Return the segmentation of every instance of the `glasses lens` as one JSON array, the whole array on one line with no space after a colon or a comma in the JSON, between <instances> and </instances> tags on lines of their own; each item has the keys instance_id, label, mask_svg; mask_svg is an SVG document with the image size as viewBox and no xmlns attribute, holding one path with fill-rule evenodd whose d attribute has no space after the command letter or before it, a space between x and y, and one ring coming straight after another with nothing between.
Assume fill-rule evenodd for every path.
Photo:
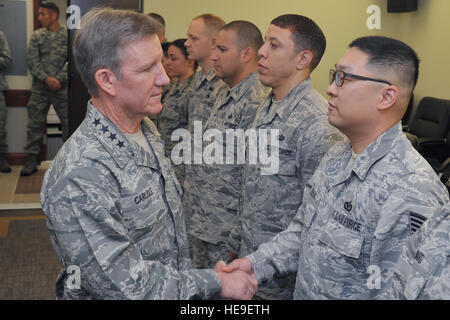
<instances>
[{"instance_id":1,"label":"glasses lens","mask_svg":"<svg viewBox=\"0 0 450 320\"><path fill-rule=\"evenodd\" d=\"M332 83L335 79L335 71L331 69L329 75L329 84L331 85Z\"/></svg>"},{"instance_id":2,"label":"glasses lens","mask_svg":"<svg viewBox=\"0 0 450 320\"><path fill-rule=\"evenodd\" d=\"M345 73L343 71L339 70L337 71L336 72L336 77L335 75L336 80L336 84L339 88L340 87L343 85L345 78Z\"/></svg>"}]
</instances>

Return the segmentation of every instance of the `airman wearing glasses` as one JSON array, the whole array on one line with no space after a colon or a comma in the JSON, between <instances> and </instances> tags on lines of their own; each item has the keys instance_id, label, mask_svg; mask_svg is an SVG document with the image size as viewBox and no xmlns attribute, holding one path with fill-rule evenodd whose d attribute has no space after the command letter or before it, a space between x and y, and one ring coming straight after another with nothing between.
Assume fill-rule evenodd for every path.
<instances>
[{"instance_id":1,"label":"airman wearing glasses","mask_svg":"<svg viewBox=\"0 0 450 320\"><path fill-rule=\"evenodd\" d=\"M419 60L414 50L402 42L384 37L363 37L352 42L348 50L330 73L330 85L327 92L330 97L328 121L348 137L349 141L336 143L323 158L318 168L305 187L302 205L288 228L245 259L236 260L224 269L230 271L238 268L250 273L254 272L259 282L269 279L280 273L297 272L294 299L377 299L392 279L393 270L408 237L415 233L434 212L449 200L448 192L429 165L415 150L402 131L400 122L417 81Z\"/></svg>"}]
</instances>

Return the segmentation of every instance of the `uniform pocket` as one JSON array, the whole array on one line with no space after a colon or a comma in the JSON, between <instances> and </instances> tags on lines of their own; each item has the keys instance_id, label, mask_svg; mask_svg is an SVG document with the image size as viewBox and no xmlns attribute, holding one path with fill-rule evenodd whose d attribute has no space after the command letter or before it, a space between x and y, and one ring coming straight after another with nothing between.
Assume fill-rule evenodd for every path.
<instances>
[{"instance_id":1,"label":"uniform pocket","mask_svg":"<svg viewBox=\"0 0 450 320\"><path fill-rule=\"evenodd\" d=\"M158 193L155 192L150 188L138 194L120 199L120 204L124 226L129 230L141 230L149 228L153 224L159 221L164 215L166 208L163 201Z\"/></svg>"},{"instance_id":2,"label":"uniform pocket","mask_svg":"<svg viewBox=\"0 0 450 320\"><path fill-rule=\"evenodd\" d=\"M336 221L332 216L325 226L324 230L320 236L319 241L320 241L341 254L347 257L358 259L360 256L361 251L364 240L363 236L357 233L352 231L345 227L340 223Z\"/></svg>"}]
</instances>

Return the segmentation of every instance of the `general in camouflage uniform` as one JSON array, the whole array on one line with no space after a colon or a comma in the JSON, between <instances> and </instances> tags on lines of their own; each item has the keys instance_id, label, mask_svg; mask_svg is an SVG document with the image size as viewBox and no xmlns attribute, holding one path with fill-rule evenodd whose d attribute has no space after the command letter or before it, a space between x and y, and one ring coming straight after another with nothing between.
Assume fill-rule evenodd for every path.
<instances>
[{"instance_id":1,"label":"general in camouflage uniform","mask_svg":"<svg viewBox=\"0 0 450 320\"><path fill-rule=\"evenodd\" d=\"M227 245L229 241L230 231L239 225L239 218L238 214L243 164L237 164L235 145L233 141L233 153L231 157L235 163L226 163L227 151L226 130L234 130L238 129L247 130L255 118L258 108L267 95L267 89L260 83L258 72L253 72L233 88L221 92L218 98L211 116L204 127L204 132L210 129L219 130L222 135L223 139L217 146L223 150L223 164L210 164L192 165L190 179L185 181L189 183L189 189L185 189L186 210L193 215L187 221L187 230L192 237L200 240L194 240L196 244L192 250L193 262L196 267L210 267L220 260L227 260L229 251Z\"/></svg>"},{"instance_id":2,"label":"general in camouflage uniform","mask_svg":"<svg viewBox=\"0 0 450 320\"><path fill-rule=\"evenodd\" d=\"M0 32L0 172L8 173L12 171L6 160L6 154L8 150L6 134L6 129L7 109L3 92L8 89L8 87L5 76L5 71L9 68L12 63L11 53L10 52L6 37L1 30Z\"/></svg>"},{"instance_id":3,"label":"general in camouflage uniform","mask_svg":"<svg viewBox=\"0 0 450 320\"><path fill-rule=\"evenodd\" d=\"M85 120L58 154L45 177L41 194L41 200L54 250L63 268L57 280L56 291L58 299L170 299L209 298L220 292L220 282L213 270L190 270L191 265L180 201L181 189L175 178L169 161L164 155L164 145L154 125L147 118L140 125L151 148L150 154L136 144L130 143L120 130L94 107L90 103ZM81 269L81 289L69 289L66 284L69 276L67 269L73 264Z\"/></svg>"},{"instance_id":4,"label":"general in camouflage uniform","mask_svg":"<svg viewBox=\"0 0 450 320\"><path fill-rule=\"evenodd\" d=\"M416 151L402 132L401 124L399 122L379 137L358 156L352 158L352 146L348 143L338 143L326 155L304 190L303 203L287 230L276 236L271 242L261 245L258 251L248 256L257 277L260 281L271 278L277 271L297 273L294 299L371 299L376 297L380 291L376 288L370 289L368 268L373 265L380 270L380 289L384 288L392 275L392 270L400 254L407 237L413 234L434 211L449 200L448 193L430 166Z\"/></svg>"},{"instance_id":5,"label":"general in camouflage uniform","mask_svg":"<svg viewBox=\"0 0 450 320\"><path fill-rule=\"evenodd\" d=\"M256 129L279 129L279 167L277 172L269 173L261 164L253 165L246 163L243 174L242 193L240 213L241 217L241 225L233 230L231 237L239 241L238 246L230 249L243 257L257 250L258 246L270 240L278 233L286 229L303 201L303 190L306 183L314 172L326 151L337 141L342 140L342 136L336 129L329 125L327 118L327 102L311 85L311 79L307 79L291 91L280 103L273 103L273 94L269 95L258 111L257 116L252 126ZM261 285L257 294L260 298L269 299L292 299L295 282L295 276L281 277L265 285Z\"/></svg>"},{"instance_id":6,"label":"general in camouflage uniform","mask_svg":"<svg viewBox=\"0 0 450 320\"><path fill-rule=\"evenodd\" d=\"M450 294L450 203L447 203L444 207L436 211L433 215L416 234L409 239L404 247L401 255L394 269L394 276L390 287L385 294L380 296L384 299L407 299L411 300L415 299L426 300L450 300Z\"/></svg>"},{"instance_id":7,"label":"general in camouflage uniform","mask_svg":"<svg viewBox=\"0 0 450 320\"><path fill-rule=\"evenodd\" d=\"M98 7L86 13L74 41L73 51L76 64L84 83L92 94L84 121L58 153L45 176L41 192L41 201L54 251L63 268L57 280L56 293L59 299L204 299L213 297L219 293L226 298L238 297L236 289L248 299L256 288L255 278L241 272L228 274L219 271L190 269L190 258L180 197L181 191L169 161L164 155L164 145L156 128L146 116L161 111L160 95L161 87L170 83L161 64L161 47L155 32L155 23L150 17L132 11ZM123 79L113 83L114 95L105 77L94 77L91 70L97 66L95 73L116 74L120 69ZM101 45L108 55L97 53ZM117 39L121 40L120 52Z\"/></svg>"},{"instance_id":8,"label":"general in camouflage uniform","mask_svg":"<svg viewBox=\"0 0 450 320\"><path fill-rule=\"evenodd\" d=\"M27 141L24 149L27 156L25 166L20 175L30 175L37 171L36 157L39 153L42 139L45 134L45 128L46 118L51 104L53 106L61 122L62 136L64 142L68 137L68 67L67 63L68 45L68 37L66 28L58 23L58 15L53 13L54 4L48 2L43 4L39 10L39 18L43 27L33 33L29 43L27 58L29 70L33 77L30 100L27 109L28 116L27 135ZM46 82L50 78L56 79L59 83L59 86L52 88ZM51 8L47 6L52 4Z\"/></svg>"},{"instance_id":9,"label":"general in camouflage uniform","mask_svg":"<svg viewBox=\"0 0 450 320\"><path fill-rule=\"evenodd\" d=\"M163 109L158 115L157 126L163 140L164 140L166 147L166 155L170 160L173 147L178 143L171 141L172 132L177 129L188 129L188 118L187 105L186 103L193 94L194 79L194 75L182 82L171 85L169 90L162 99ZM173 164L174 170L180 185L183 185L184 179L184 164L177 165Z\"/></svg>"}]
</instances>

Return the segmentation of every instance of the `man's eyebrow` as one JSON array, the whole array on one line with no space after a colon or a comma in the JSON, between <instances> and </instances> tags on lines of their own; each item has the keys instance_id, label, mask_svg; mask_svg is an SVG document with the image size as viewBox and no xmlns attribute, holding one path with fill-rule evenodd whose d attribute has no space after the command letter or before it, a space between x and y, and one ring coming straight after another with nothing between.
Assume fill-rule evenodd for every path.
<instances>
[{"instance_id":1,"label":"man's eyebrow","mask_svg":"<svg viewBox=\"0 0 450 320\"><path fill-rule=\"evenodd\" d=\"M349 66L343 65L339 65L335 64L336 71L337 70L343 70L343 71L351 69Z\"/></svg>"}]
</instances>

